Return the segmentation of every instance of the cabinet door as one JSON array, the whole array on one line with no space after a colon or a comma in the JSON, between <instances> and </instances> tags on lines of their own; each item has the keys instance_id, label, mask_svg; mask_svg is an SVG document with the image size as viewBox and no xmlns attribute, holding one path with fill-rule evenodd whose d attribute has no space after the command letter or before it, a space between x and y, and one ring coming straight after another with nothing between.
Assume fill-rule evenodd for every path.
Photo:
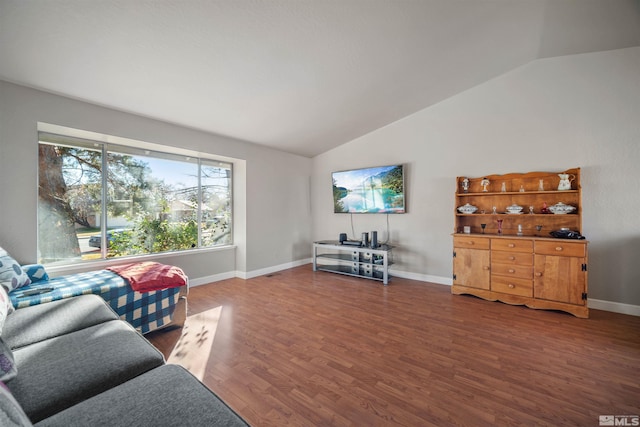
<instances>
[{"instance_id":1,"label":"cabinet door","mask_svg":"<svg viewBox=\"0 0 640 427\"><path fill-rule=\"evenodd\" d=\"M585 258L561 256L541 255L536 254L534 261L534 298L543 299L578 305L586 305L582 295L586 290L586 271L582 271L585 263Z\"/></svg>"},{"instance_id":2,"label":"cabinet door","mask_svg":"<svg viewBox=\"0 0 640 427\"><path fill-rule=\"evenodd\" d=\"M454 284L459 285L489 290L490 288L490 252L486 250L455 248L454 267Z\"/></svg>"}]
</instances>

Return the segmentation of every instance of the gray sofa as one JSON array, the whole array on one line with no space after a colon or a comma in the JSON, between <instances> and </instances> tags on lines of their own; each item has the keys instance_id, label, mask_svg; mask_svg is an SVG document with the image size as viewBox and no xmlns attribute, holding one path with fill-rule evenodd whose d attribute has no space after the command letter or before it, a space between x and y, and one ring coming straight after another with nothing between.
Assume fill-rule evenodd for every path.
<instances>
[{"instance_id":1,"label":"gray sofa","mask_svg":"<svg viewBox=\"0 0 640 427\"><path fill-rule=\"evenodd\" d=\"M7 316L2 332L2 340L12 353L17 374L6 382L0 397L0 425L73 426L248 426L240 417L185 369L179 366L166 364L162 354L128 323L121 320L103 299L94 294L75 297L19 309Z\"/></svg>"}]
</instances>

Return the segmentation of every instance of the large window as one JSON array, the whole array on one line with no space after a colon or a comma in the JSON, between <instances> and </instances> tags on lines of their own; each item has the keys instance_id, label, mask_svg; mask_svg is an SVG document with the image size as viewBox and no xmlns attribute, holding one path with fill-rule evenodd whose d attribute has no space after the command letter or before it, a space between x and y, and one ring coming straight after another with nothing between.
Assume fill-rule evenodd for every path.
<instances>
[{"instance_id":1,"label":"large window","mask_svg":"<svg viewBox=\"0 0 640 427\"><path fill-rule=\"evenodd\" d=\"M41 132L39 136L38 248L40 263L69 262L185 250L232 244L231 163L104 143Z\"/></svg>"}]
</instances>

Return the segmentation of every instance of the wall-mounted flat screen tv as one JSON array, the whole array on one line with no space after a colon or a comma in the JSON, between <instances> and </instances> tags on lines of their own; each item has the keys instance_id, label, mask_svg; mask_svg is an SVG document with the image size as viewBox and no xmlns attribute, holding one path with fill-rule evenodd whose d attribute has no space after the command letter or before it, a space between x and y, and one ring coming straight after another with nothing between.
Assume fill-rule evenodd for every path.
<instances>
[{"instance_id":1,"label":"wall-mounted flat screen tv","mask_svg":"<svg viewBox=\"0 0 640 427\"><path fill-rule=\"evenodd\" d=\"M403 165L385 166L332 172L334 208L334 213L377 213L390 214L405 213L404 174Z\"/></svg>"}]
</instances>

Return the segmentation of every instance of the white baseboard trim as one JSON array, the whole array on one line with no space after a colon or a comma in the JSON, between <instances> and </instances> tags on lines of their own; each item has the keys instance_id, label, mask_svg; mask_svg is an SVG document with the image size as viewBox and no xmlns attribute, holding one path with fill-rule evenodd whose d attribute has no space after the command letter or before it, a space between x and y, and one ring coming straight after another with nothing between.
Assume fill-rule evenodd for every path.
<instances>
[{"instance_id":1,"label":"white baseboard trim","mask_svg":"<svg viewBox=\"0 0 640 427\"><path fill-rule=\"evenodd\" d=\"M189 286L193 287L215 282L233 278L238 278L246 280L252 278L303 265L308 264L312 262L311 258L299 260L283 264L249 272L237 271L231 271L214 275L193 279L189 278Z\"/></svg>"},{"instance_id":2,"label":"white baseboard trim","mask_svg":"<svg viewBox=\"0 0 640 427\"><path fill-rule=\"evenodd\" d=\"M594 299L588 298L588 306L589 308L613 312L623 314L631 315L636 316L640 316L640 306L616 302L601 300Z\"/></svg>"},{"instance_id":3,"label":"white baseboard trim","mask_svg":"<svg viewBox=\"0 0 640 427\"><path fill-rule=\"evenodd\" d=\"M236 271L232 271L204 277L193 279L189 279L189 286L193 287L232 278L248 279L312 263L312 259L308 258L248 272ZM640 316L640 306L636 305L589 298L588 303L589 308L635 316ZM429 275L390 269L390 275L407 279L444 285L451 286L453 281L452 279L448 277Z\"/></svg>"},{"instance_id":4,"label":"white baseboard trim","mask_svg":"<svg viewBox=\"0 0 640 427\"><path fill-rule=\"evenodd\" d=\"M248 272L236 272L236 277L244 279L249 279L260 276L292 268L311 263L313 259L308 258L306 259L298 260L291 262L278 265Z\"/></svg>"},{"instance_id":5,"label":"white baseboard trim","mask_svg":"<svg viewBox=\"0 0 640 427\"><path fill-rule=\"evenodd\" d=\"M589 308L635 316L640 316L640 306L603 300L600 300L589 298L588 303ZM415 280L452 286L453 280L450 278L439 276L427 275L402 271L398 271L390 269L390 275Z\"/></svg>"},{"instance_id":6,"label":"white baseboard trim","mask_svg":"<svg viewBox=\"0 0 640 427\"><path fill-rule=\"evenodd\" d=\"M189 287L194 287L210 283L228 279L237 277L237 273L234 271L227 272L193 279L189 278Z\"/></svg>"},{"instance_id":7,"label":"white baseboard trim","mask_svg":"<svg viewBox=\"0 0 640 427\"><path fill-rule=\"evenodd\" d=\"M440 276L428 275L410 272L395 270L390 268L389 273L392 277L393 276L420 281L440 284L444 285L451 286L453 281L451 278Z\"/></svg>"},{"instance_id":8,"label":"white baseboard trim","mask_svg":"<svg viewBox=\"0 0 640 427\"><path fill-rule=\"evenodd\" d=\"M261 269L248 272L236 271L231 271L214 275L193 279L189 278L189 286L192 287L232 278L248 279L308 264L312 264L312 259L308 258ZM390 269L389 275L414 280L452 286L452 279L445 277L415 273Z\"/></svg>"}]
</instances>

